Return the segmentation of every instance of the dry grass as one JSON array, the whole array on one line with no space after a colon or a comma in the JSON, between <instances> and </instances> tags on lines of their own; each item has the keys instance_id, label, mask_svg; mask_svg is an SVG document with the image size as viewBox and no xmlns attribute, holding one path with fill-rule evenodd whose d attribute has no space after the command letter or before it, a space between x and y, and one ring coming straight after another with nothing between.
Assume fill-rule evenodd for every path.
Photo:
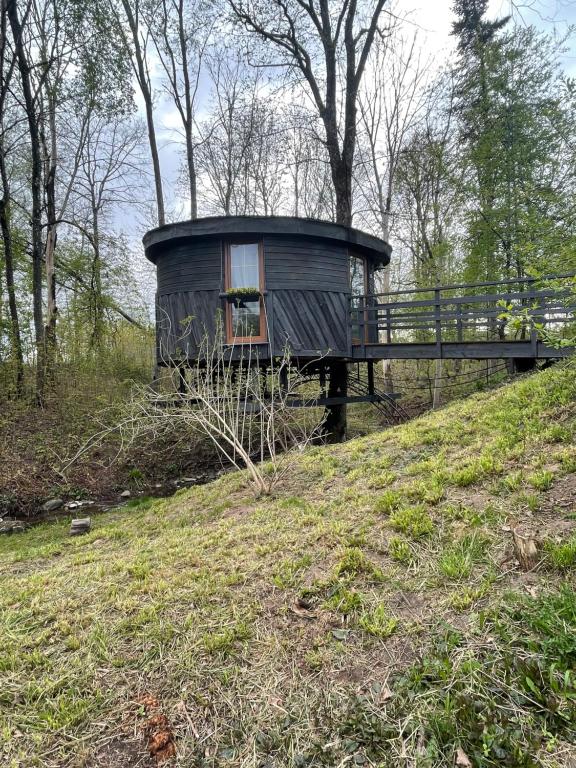
<instances>
[{"instance_id":1,"label":"dry grass","mask_svg":"<svg viewBox=\"0 0 576 768\"><path fill-rule=\"evenodd\" d=\"M531 525L541 538L568 538L576 524L568 507L555 508L554 495L573 479L576 381L571 368L555 368L492 394L481 394L413 422L336 447L314 448L302 455L292 475L274 497L255 499L242 473L225 476L210 485L180 492L170 500L142 502L95 518L93 532L83 538L69 539L65 519L0 541L0 753L6 766L122 768L149 764L145 734L149 716L142 697L154 696L174 735L177 766L448 765L467 736L456 730L441 744L431 723L435 709L402 708L407 695L399 676L424 664L421 654L448 631L471 640L453 646L450 675L468 680L465 662L477 647L494 650L493 669L503 652L495 644L493 629L478 622L478 610L489 611L507 590L539 596L553 562L545 559L540 573L520 574L510 555L511 525ZM551 735L535 765L566 765L567 739Z\"/></svg>"}]
</instances>

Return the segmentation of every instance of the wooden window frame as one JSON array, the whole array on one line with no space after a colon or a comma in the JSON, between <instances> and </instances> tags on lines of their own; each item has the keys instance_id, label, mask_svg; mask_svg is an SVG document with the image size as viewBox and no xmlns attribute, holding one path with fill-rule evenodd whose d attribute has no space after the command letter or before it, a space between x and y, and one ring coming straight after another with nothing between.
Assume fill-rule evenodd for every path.
<instances>
[{"instance_id":1,"label":"wooden window frame","mask_svg":"<svg viewBox=\"0 0 576 768\"><path fill-rule=\"evenodd\" d=\"M365 255L350 251L349 250L348 257L349 283L352 299L354 299L352 292L351 258L356 258L362 260L364 267L364 292L363 294L365 297L369 295L369 273L370 261ZM364 344L366 344L368 339L368 332L369 326L367 325L368 317L368 311L365 307L364 314ZM361 338L352 336L352 345L357 346L363 343Z\"/></svg>"},{"instance_id":2,"label":"wooden window frame","mask_svg":"<svg viewBox=\"0 0 576 768\"><path fill-rule=\"evenodd\" d=\"M258 336L250 336L246 337L234 336L232 326L232 305L226 301L225 317L226 339L228 344L241 343L262 343L267 341L267 335L264 298L265 283L264 268L264 252L262 240L247 237L245 238L235 238L224 242L224 281L225 291L231 290L231 246L235 245L250 244L257 244L258 248L259 280L259 289L261 294L259 302L260 306L260 331Z\"/></svg>"}]
</instances>

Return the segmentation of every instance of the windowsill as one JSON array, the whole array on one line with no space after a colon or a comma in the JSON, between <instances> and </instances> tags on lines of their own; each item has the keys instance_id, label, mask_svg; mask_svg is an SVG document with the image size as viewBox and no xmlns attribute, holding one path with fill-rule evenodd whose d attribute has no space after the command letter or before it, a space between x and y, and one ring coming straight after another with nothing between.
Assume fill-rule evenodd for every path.
<instances>
[{"instance_id":1,"label":"windowsill","mask_svg":"<svg viewBox=\"0 0 576 768\"><path fill-rule=\"evenodd\" d=\"M219 294L219 298L221 299L225 299L230 295L226 292L220 292ZM265 297L268 293L267 289L262 291L260 291L260 296Z\"/></svg>"}]
</instances>

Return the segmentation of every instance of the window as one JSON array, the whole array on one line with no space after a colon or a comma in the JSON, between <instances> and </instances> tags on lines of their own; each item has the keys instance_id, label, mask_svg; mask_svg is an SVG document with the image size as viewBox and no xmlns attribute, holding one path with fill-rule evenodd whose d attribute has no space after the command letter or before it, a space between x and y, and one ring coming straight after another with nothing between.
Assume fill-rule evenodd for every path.
<instances>
[{"instance_id":1,"label":"window","mask_svg":"<svg viewBox=\"0 0 576 768\"><path fill-rule=\"evenodd\" d=\"M352 326L352 341L357 344L361 341L360 318L358 309L360 305L359 297L368 295L368 273L366 259L355 255L350 255L350 284L352 296L353 321ZM368 329L365 325L365 336ZM366 321L366 313L364 313Z\"/></svg>"},{"instance_id":2,"label":"window","mask_svg":"<svg viewBox=\"0 0 576 768\"><path fill-rule=\"evenodd\" d=\"M259 243L249 242L229 243L226 248L225 288L230 297L226 308L227 335L228 341L264 341L266 337L265 330L263 296L250 295L248 290L253 289L253 294L261 294L264 285L263 278L262 249ZM235 296L234 290L239 291Z\"/></svg>"},{"instance_id":3,"label":"window","mask_svg":"<svg viewBox=\"0 0 576 768\"><path fill-rule=\"evenodd\" d=\"M350 258L350 275L351 291L353 296L362 296L368 293L367 286L366 262L364 258L352 255Z\"/></svg>"}]
</instances>

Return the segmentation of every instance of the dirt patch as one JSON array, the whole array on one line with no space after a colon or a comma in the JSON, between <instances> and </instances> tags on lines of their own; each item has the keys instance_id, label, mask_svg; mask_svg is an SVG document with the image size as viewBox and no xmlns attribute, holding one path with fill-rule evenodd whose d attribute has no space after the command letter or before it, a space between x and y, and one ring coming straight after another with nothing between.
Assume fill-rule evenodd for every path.
<instances>
[{"instance_id":1,"label":"dirt patch","mask_svg":"<svg viewBox=\"0 0 576 768\"><path fill-rule=\"evenodd\" d=\"M88 761L86 768L155 768L157 762L148 756L143 748L141 743L135 741L123 740L117 738L100 748L96 754Z\"/></svg>"}]
</instances>

